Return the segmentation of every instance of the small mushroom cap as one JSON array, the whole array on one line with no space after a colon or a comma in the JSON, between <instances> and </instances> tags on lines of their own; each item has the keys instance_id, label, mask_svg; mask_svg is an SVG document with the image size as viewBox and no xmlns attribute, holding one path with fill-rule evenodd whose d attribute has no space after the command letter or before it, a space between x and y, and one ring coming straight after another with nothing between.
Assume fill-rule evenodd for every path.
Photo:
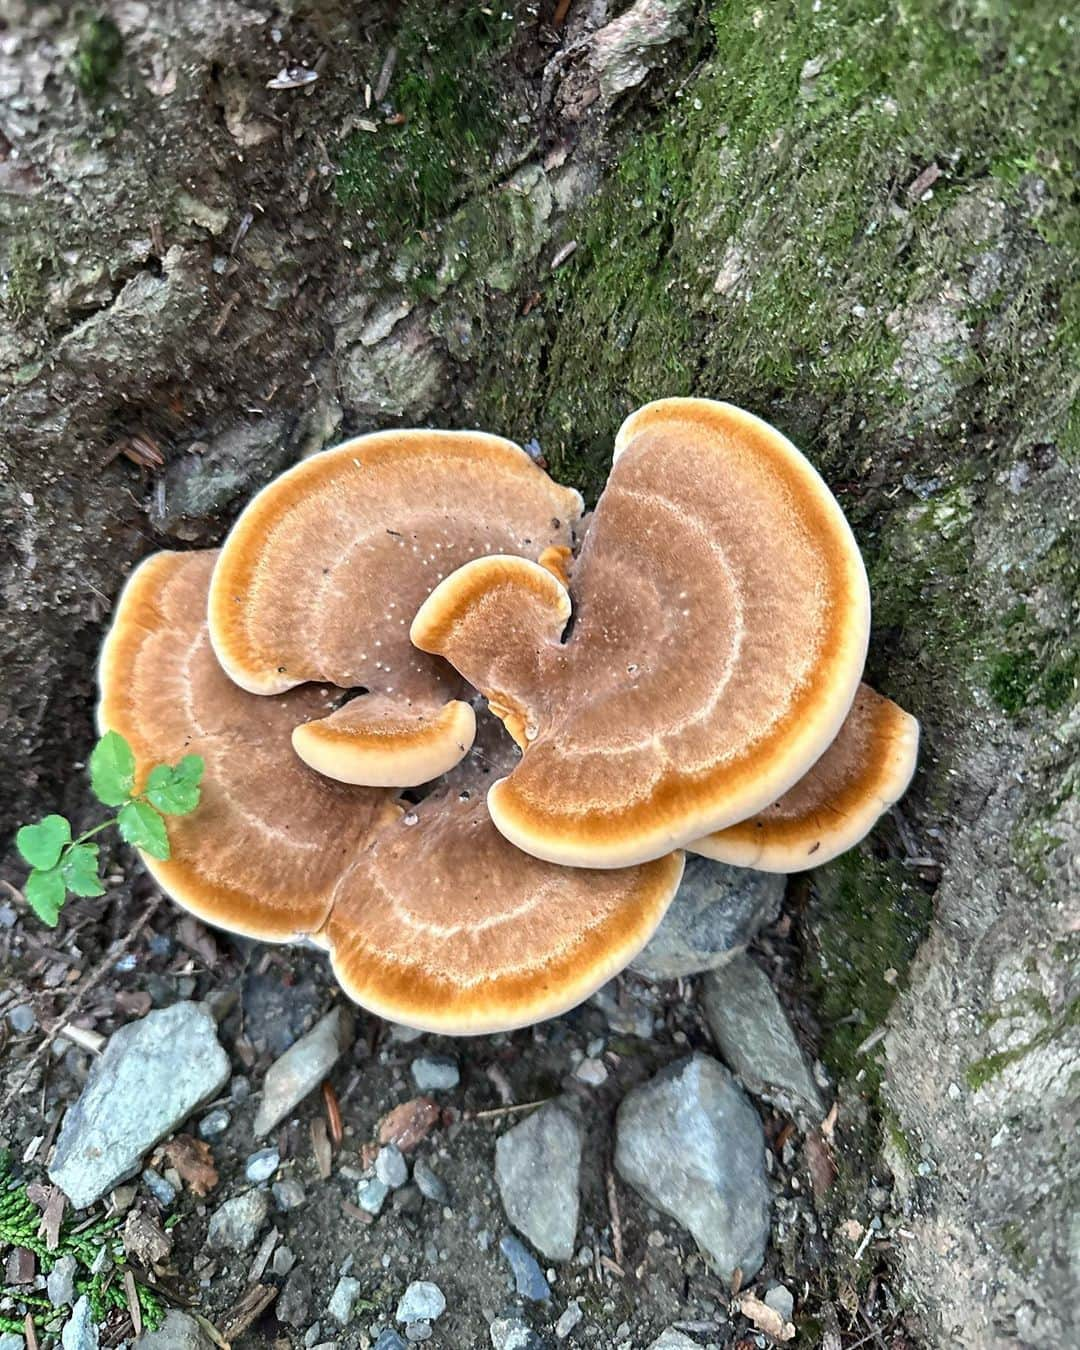
<instances>
[{"instance_id":1,"label":"small mushroom cap","mask_svg":"<svg viewBox=\"0 0 1080 1350\"><path fill-rule=\"evenodd\" d=\"M835 740L803 778L763 812L689 845L693 851L733 865L786 874L823 864L856 844L868 833L882 813L903 795L915 771L920 729L915 718L862 683L850 711Z\"/></svg>"},{"instance_id":2,"label":"small mushroom cap","mask_svg":"<svg viewBox=\"0 0 1080 1350\"><path fill-rule=\"evenodd\" d=\"M434 780L454 767L468 751L475 736L475 714L470 704L456 699L440 706L423 707L381 696L365 696L353 699L327 717L298 725L292 733L292 745L302 760L317 772L342 782L385 787L413 787Z\"/></svg>"},{"instance_id":3,"label":"small mushroom cap","mask_svg":"<svg viewBox=\"0 0 1080 1350\"><path fill-rule=\"evenodd\" d=\"M580 495L553 482L521 448L502 438L479 432L404 430L366 435L306 459L273 481L251 501L228 536L212 581L209 609L212 641L222 667L242 687L254 693L276 693L311 680L388 695L453 695L443 670L408 644L408 623L418 606L442 577L473 557L504 551L534 558L552 546L568 546L582 507Z\"/></svg>"},{"instance_id":4,"label":"small mushroom cap","mask_svg":"<svg viewBox=\"0 0 1080 1350\"><path fill-rule=\"evenodd\" d=\"M569 866L614 867L645 861L761 811L801 778L833 740L852 704L866 655L870 596L862 560L843 513L816 471L786 438L759 419L730 405L695 399L670 399L642 408L619 431L614 465L571 573L575 618L565 643L565 590L538 567L508 567L503 559L480 560L447 578L420 612L412 631L421 646L446 658L501 709L528 749L519 765L489 791L488 804L494 824L513 844L539 858Z\"/></svg>"},{"instance_id":5,"label":"small mushroom cap","mask_svg":"<svg viewBox=\"0 0 1080 1350\"><path fill-rule=\"evenodd\" d=\"M198 917L234 932L271 941L285 941L317 931L326 920L335 886L380 819L396 812L386 791L346 786L316 774L294 755L289 738L296 723L330 712L330 692L313 686L263 700L246 694L223 673L214 656L207 631L206 600L216 552L158 553L140 565L126 584L100 657L98 725L124 735L135 753L139 786L153 765L196 752L207 761L200 804L192 814L166 818L172 856L165 862L142 855L144 863L165 891Z\"/></svg>"},{"instance_id":6,"label":"small mushroom cap","mask_svg":"<svg viewBox=\"0 0 1080 1350\"><path fill-rule=\"evenodd\" d=\"M681 880L685 856L677 852L635 868L593 872L550 865L513 848L492 826L484 802L490 762L475 753L442 785L382 832L341 884L324 933L336 977L351 998L385 1018L430 1032L462 1036L508 1030L552 1017L580 1003L627 964L656 930Z\"/></svg>"}]
</instances>

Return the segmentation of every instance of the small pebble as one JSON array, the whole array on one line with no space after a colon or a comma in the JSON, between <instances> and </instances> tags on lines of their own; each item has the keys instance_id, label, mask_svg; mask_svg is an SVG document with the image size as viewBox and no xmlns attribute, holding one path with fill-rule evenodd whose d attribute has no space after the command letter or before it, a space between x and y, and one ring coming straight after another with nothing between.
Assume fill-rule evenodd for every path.
<instances>
[{"instance_id":1,"label":"small pebble","mask_svg":"<svg viewBox=\"0 0 1080 1350\"><path fill-rule=\"evenodd\" d=\"M432 1322L425 1320L415 1322L409 1323L406 1329L406 1337L408 1342L421 1342L429 1340L433 1333Z\"/></svg>"},{"instance_id":2,"label":"small pebble","mask_svg":"<svg viewBox=\"0 0 1080 1350\"><path fill-rule=\"evenodd\" d=\"M281 1245L275 1249L271 1261L271 1270L277 1275L283 1277L289 1274L296 1262L296 1258L291 1248L285 1245Z\"/></svg>"},{"instance_id":3,"label":"small pebble","mask_svg":"<svg viewBox=\"0 0 1080 1350\"><path fill-rule=\"evenodd\" d=\"M13 1030L20 1035L30 1033L36 1024L36 1017L31 1004L21 1004L11 1009L7 1014L7 1019Z\"/></svg>"},{"instance_id":4,"label":"small pebble","mask_svg":"<svg viewBox=\"0 0 1080 1350\"><path fill-rule=\"evenodd\" d=\"M424 1160L418 1158L413 1167L413 1178L422 1195L429 1200L441 1204L446 1204L449 1199L449 1191L445 1184Z\"/></svg>"},{"instance_id":5,"label":"small pebble","mask_svg":"<svg viewBox=\"0 0 1080 1350\"><path fill-rule=\"evenodd\" d=\"M267 1181L276 1171L280 1163L280 1156L277 1147L272 1147L256 1151L248 1157L245 1166L245 1174L247 1179L255 1183L261 1183Z\"/></svg>"},{"instance_id":6,"label":"small pebble","mask_svg":"<svg viewBox=\"0 0 1080 1350\"><path fill-rule=\"evenodd\" d=\"M376 1178L386 1186L393 1189L404 1185L408 1178L408 1168L403 1155L397 1145L389 1144L380 1149L375 1162Z\"/></svg>"},{"instance_id":7,"label":"small pebble","mask_svg":"<svg viewBox=\"0 0 1080 1350\"><path fill-rule=\"evenodd\" d=\"M351 1319L356 1303L361 1291L360 1281L350 1276L342 1276L338 1281L330 1298L327 1309L328 1313L339 1325L346 1326Z\"/></svg>"},{"instance_id":8,"label":"small pebble","mask_svg":"<svg viewBox=\"0 0 1080 1350\"><path fill-rule=\"evenodd\" d=\"M315 1321L306 1331L304 1335L303 1342L306 1350L310 1350L319 1342L321 1335L321 1324Z\"/></svg>"},{"instance_id":9,"label":"small pebble","mask_svg":"<svg viewBox=\"0 0 1080 1350\"><path fill-rule=\"evenodd\" d=\"M425 1281L415 1281L408 1286L398 1305L395 1316L397 1321L408 1325L415 1322L430 1322L438 1319L446 1309L446 1300L440 1288L433 1283Z\"/></svg>"},{"instance_id":10,"label":"small pebble","mask_svg":"<svg viewBox=\"0 0 1080 1350\"><path fill-rule=\"evenodd\" d=\"M359 1183L357 1194L357 1201L361 1209L370 1214L377 1216L381 1211L384 1203L389 1192L389 1188L376 1177Z\"/></svg>"},{"instance_id":11,"label":"small pebble","mask_svg":"<svg viewBox=\"0 0 1080 1350\"><path fill-rule=\"evenodd\" d=\"M209 1113L200 1120L198 1127L198 1135L204 1140L210 1140L224 1133L229 1127L231 1120L229 1113L223 1108L217 1108Z\"/></svg>"},{"instance_id":12,"label":"small pebble","mask_svg":"<svg viewBox=\"0 0 1080 1350\"><path fill-rule=\"evenodd\" d=\"M601 1060L594 1058L585 1058L577 1067L574 1074L576 1079L591 1086L599 1086L606 1082L608 1077L608 1070Z\"/></svg>"},{"instance_id":13,"label":"small pebble","mask_svg":"<svg viewBox=\"0 0 1080 1350\"><path fill-rule=\"evenodd\" d=\"M147 1167L142 1174L142 1180L156 1201L164 1208L170 1208L176 1201L176 1191L173 1185L154 1169Z\"/></svg>"},{"instance_id":14,"label":"small pebble","mask_svg":"<svg viewBox=\"0 0 1080 1350\"><path fill-rule=\"evenodd\" d=\"M582 1320L583 1313L578 1302L574 1299L567 1306L556 1323L555 1330L556 1337L561 1340L566 1339Z\"/></svg>"},{"instance_id":15,"label":"small pebble","mask_svg":"<svg viewBox=\"0 0 1080 1350\"><path fill-rule=\"evenodd\" d=\"M794 1298L791 1292L783 1285L775 1285L766 1292L764 1299L765 1304L780 1315L786 1321L791 1321L794 1309Z\"/></svg>"},{"instance_id":16,"label":"small pebble","mask_svg":"<svg viewBox=\"0 0 1080 1350\"><path fill-rule=\"evenodd\" d=\"M59 1258L47 1278L46 1290L49 1301L54 1308L69 1305L74 1301L75 1293L74 1281L77 1270L77 1263L74 1256L69 1255Z\"/></svg>"},{"instance_id":17,"label":"small pebble","mask_svg":"<svg viewBox=\"0 0 1080 1350\"><path fill-rule=\"evenodd\" d=\"M500 1249L510 1265L514 1278L517 1293L530 1301L541 1302L550 1299L551 1294L549 1285L538 1263L519 1240L511 1235L505 1235L500 1241Z\"/></svg>"},{"instance_id":18,"label":"small pebble","mask_svg":"<svg viewBox=\"0 0 1080 1350\"><path fill-rule=\"evenodd\" d=\"M412 1062L411 1073L417 1088L423 1092L427 1092L453 1089L459 1085L460 1075L458 1065L452 1058L445 1056L421 1056Z\"/></svg>"},{"instance_id":19,"label":"small pebble","mask_svg":"<svg viewBox=\"0 0 1080 1350\"><path fill-rule=\"evenodd\" d=\"M374 1343L372 1350L406 1350L406 1342L394 1331L388 1328L381 1333Z\"/></svg>"},{"instance_id":20,"label":"small pebble","mask_svg":"<svg viewBox=\"0 0 1080 1350\"><path fill-rule=\"evenodd\" d=\"M272 1196L275 1204L280 1211L287 1212L297 1209L303 1204L306 1197L304 1188L301 1182L294 1178L287 1178L274 1182L271 1188Z\"/></svg>"}]
</instances>

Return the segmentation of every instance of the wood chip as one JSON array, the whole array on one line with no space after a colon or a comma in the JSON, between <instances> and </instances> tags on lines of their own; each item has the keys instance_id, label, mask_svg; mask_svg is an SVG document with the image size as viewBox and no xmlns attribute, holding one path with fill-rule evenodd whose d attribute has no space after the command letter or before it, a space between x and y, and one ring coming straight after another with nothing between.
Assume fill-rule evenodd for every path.
<instances>
[{"instance_id":1,"label":"wood chip","mask_svg":"<svg viewBox=\"0 0 1080 1350\"><path fill-rule=\"evenodd\" d=\"M381 1144L393 1143L403 1152L410 1152L428 1135L440 1119L440 1107L429 1097L417 1097L397 1106L383 1117L378 1126L378 1139Z\"/></svg>"},{"instance_id":2,"label":"wood chip","mask_svg":"<svg viewBox=\"0 0 1080 1350\"><path fill-rule=\"evenodd\" d=\"M341 1209L343 1214L347 1217L363 1224L366 1226L372 1224L375 1216L364 1210L350 1201L342 1201Z\"/></svg>"},{"instance_id":3,"label":"wood chip","mask_svg":"<svg viewBox=\"0 0 1080 1350\"><path fill-rule=\"evenodd\" d=\"M210 1144L183 1133L166 1143L159 1152L175 1169L193 1195L200 1197L206 1196L218 1185L219 1179Z\"/></svg>"},{"instance_id":4,"label":"wood chip","mask_svg":"<svg viewBox=\"0 0 1080 1350\"><path fill-rule=\"evenodd\" d=\"M832 1156L831 1149L819 1130L813 1129L807 1135L805 1145L805 1154L814 1194L819 1199L825 1196L833 1186L837 1176L837 1168Z\"/></svg>"},{"instance_id":5,"label":"wood chip","mask_svg":"<svg viewBox=\"0 0 1080 1350\"><path fill-rule=\"evenodd\" d=\"M60 1231L66 1204L66 1196L58 1186L53 1186L49 1189L37 1235L44 1237L47 1250L51 1252L58 1248Z\"/></svg>"},{"instance_id":6,"label":"wood chip","mask_svg":"<svg viewBox=\"0 0 1080 1350\"><path fill-rule=\"evenodd\" d=\"M6 1280L8 1284L21 1286L31 1284L34 1280L36 1273L36 1262L33 1252L23 1247L16 1247L9 1254L5 1265Z\"/></svg>"},{"instance_id":7,"label":"wood chip","mask_svg":"<svg viewBox=\"0 0 1080 1350\"><path fill-rule=\"evenodd\" d=\"M323 1117L315 1117L310 1124L310 1134L312 1147L317 1169L321 1178L325 1180L330 1177L332 1169L332 1147L329 1139L326 1121Z\"/></svg>"},{"instance_id":8,"label":"wood chip","mask_svg":"<svg viewBox=\"0 0 1080 1350\"><path fill-rule=\"evenodd\" d=\"M248 1278L250 1283L255 1286L260 1280L281 1236L275 1226L266 1236L260 1246L252 1265Z\"/></svg>"},{"instance_id":9,"label":"wood chip","mask_svg":"<svg viewBox=\"0 0 1080 1350\"><path fill-rule=\"evenodd\" d=\"M932 162L920 172L907 189L908 196L913 200L917 201L922 199L924 195L940 177L943 172L936 162Z\"/></svg>"},{"instance_id":10,"label":"wood chip","mask_svg":"<svg viewBox=\"0 0 1080 1350\"><path fill-rule=\"evenodd\" d=\"M606 1193L611 1223L613 1249L616 1262L621 1268L625 1263L622 1234L621 1216L618 1203L614 1171L609 1167L606 1177Z\"/></svg>"},{"instance_id":11,"label":"wood chip","mask_svg":"<svg viewBox=\"0 0 1080 1350\"><path fill-rule=\"evenodd\" d=\"M738 1300L738 1310L761 1331L780 1342L790 1341L795 1337L796 1331L794 1325L786 1320L776 1311L751 1293L745 1291Z\"/></svg>"},{"instance_id":12,"label":"wood chip","mask_svg":"<svg viewBox=\"0 0 1080 1350\"><path fill-rule=\"evenodd\" d=\"M143 1266L148 1268L166 1261L172 1251L172 1239L154 1215L134 1208L129 1213L123 1226L122 1239L125 1252Z\"/></svg>"},{"instance_id":13,"label":"wood chip","mask_svg":"<svg viewBox=\"0 0 1080 1350\"><path fill-rule=\"evenodd\" d=\"M24 1320L23 1332L26 1344L26 1350L39 1350L39 1344L32 1314L28 1311Z\"/></svg>"},{"instance_id":14,"label":"wood chip","mask_svg":"<svg viewBox=\"0 0 1080 1350\"><path fill-rule=\"evenodd\" d=\"M134 1275L131 1269L127 1267L123 1274L123 1283L129 1316L131 1320L135 1336L138 1337L142 1331L142 1319L141 1312Z\"/></svg>"},{"instance_id":15,"label":"wood chip","mask_svg":"<svg viewBox=\"0 0 1080 1350\"><path fill-rule=\"evenodd\" d=\"M381 102L388 92L393 75L398 55L396 46L391 45L388 49L375 85L374 96L376 102Z\"/></svg>"},{"instance_id":16,"label":"wood chip","mask_svg":"<svg viewBox=\"0 0 1080 1350\"><path fill-rule=\"evenodd\" d=\"M329 1080L324 1080L321 1086L321 1090L326 1114L330 1140L335 1149L340 1148L343 1138L343 1130L339 1104L335 1090Z\"/></svg>"},{"instance_id":17,"label":"wood chip","mask_svg":"<svg viewBox=\"0 0 1080 1350\"><path fill-rule=\"evenodd\" d=\"M222 1318L221 1334L226 1344L235 1340L250 1328L277 1296L280 1290L274 1285L256 1284L247 1290L240 1300Z\"/></svg>"}]
</instances>

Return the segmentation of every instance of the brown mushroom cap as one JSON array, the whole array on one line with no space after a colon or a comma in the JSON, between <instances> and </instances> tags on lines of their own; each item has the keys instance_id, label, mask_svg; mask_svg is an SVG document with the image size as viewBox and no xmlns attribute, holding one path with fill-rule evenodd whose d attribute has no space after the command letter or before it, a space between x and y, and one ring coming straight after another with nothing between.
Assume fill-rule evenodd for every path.
<instances>
[{"instance_id":1,"label":"brown mushroom cap","mask_svg":"<svg viewBox=\"0 0 1080 1350\"><path fill-rule=\"evenodd\" d=\"M664 915L682 877L684 854L674 853L639 867L595 872L557 866L537 860L515 848L494 829L485 806L485 793L494 773L508 769L507 740L499 733L504 749L492 757L474 754L434 791L381 832L340 885L324 934L337 978L350 997L383 1017L431 1032L460 1035L506 1030L552 1017L581 1002L626 965L646 943Z\"/></svg>"},{"instance_id":2,"label":"brown mushroom cap","mask_svg":"<svg viewBox=\"0 0 1080 1350\"><path fill-rule=\"evenodd\" d=\"M300 462L261 491L245 509L225 542L212 580L209 605L211 636L220 664L241 687L253 693L276 694L310 680L366 690L374 696L335 722L321 742L313 729L300 738L312 753L325 755L330 742L343 752L345 721L354 740L349 782L370 767L372 783L417 784L415 761L444 764L457 731L436 715L441 705L462 691L449 670L409 645L407 623L437 581L469 559L497 551L536 558L549 549L569 546L581 506L580 495L553 482L516 444L486 433L409 430L365 435ZM399 749L405 757L404 768L396 771L392 760ZM409 737L402 727L415 714Z\"/></svg>"},{"instance_id":3,"label":"brown mushroom cap","mask_svg":"<svg viewBox=\"0 0 1080 1350\"><path fill-rule=\"evenodd\" d=\"M861 684L851 710L834 741L803 778L763 812L689 845L693 851L733 865L788 874L825 863L863 839L884 811L904 794L915 770L919 737L919 722L894 703Z\"/></svg>"},{"instance_id":4,"label":"brown mushroom cap","mask_svg":"<svg viewBox=\"0 0 1080 1350\"><path fill-rule=\"evenodd\" d=\"M220 670L209 641L205 616L214 552L159 553L141 565L122 593L100 662L100 726L124 734L136 754L139 786L154 764L197 752L207 760L200 805L188 816L168 817L171 860L143 859L159 884L186 908L211 924L254 937L283 941L305 935L329 949L343 986L359 1002L411 1025L453 1033L506 1029L552 1015L578 1002L630 960L659 922L682 876L681 853L640 867L596 874L550 866L516 850L495 831L487 817L483 789L516 753L501 730L416 807L396 802L393 791L344 785L311 770L292 750L294 726L329 713L338 690L313 685L265 698L246 693Z\"/></svg>"},{"instance_id":5,"label":"brown mushroom cap","mask_svg":"<svg viewBox=\"0 0 1080 1350\"><path fill-rule=\"evenodd\" d=\"M332 690L311 686L271 698L256 698L243 692L218 666L207 634L206 599L216 552L158 553L139 565L122 594L100 660L99 728L122 733L135 751L138 786L154 764L197 752L206 762L201 803L191 815L169 817L170 861L142 857L155 879L180 904L206 921L251 937L283 942L318 930L326 920L335 886L380 819L392 808L391 794L371 788L348 787L314 773L293 753L290 738L297 723L330 711Z\"/></svg>"},{"instance_id":6,"label":"brown mushroom cap","mask_svg":"<svg viewBox=\"0 0 1080 1350\"><path fill-rule=\"evenodd\" d=\"M317 772L343 782L383 787L413 787L434 780L455 766L469 750L475 734L475 715L471 705L459 699L425 708L415 701L409 706L392 698L369 695L353 699L329 716L297 726L292 733L292 745L302 760Z\"/></svg>"},{"instance_id":7,"label":"brown mushroom cap","mask_svg":"<svg viewBox=\"0 0 1080 1350\"><path fill-rule=\"evenodd\" d=\"M647 860L759 812L800 779L834 739L852 703L865 658L870 600L862 559L840 508L813 467L786 438L752 414L710 400L670 399L648 405L626 421L616 440L616 460L570 577L576 615L569 638L560 642L565 599L533 569L494 558L462 569L439 585L413 620L414 642L446 658L523 728L528 748L520 764L489 791L492 821L512 843L539 858L571 866L614 867Z\"/></svg>"}]
</instances>

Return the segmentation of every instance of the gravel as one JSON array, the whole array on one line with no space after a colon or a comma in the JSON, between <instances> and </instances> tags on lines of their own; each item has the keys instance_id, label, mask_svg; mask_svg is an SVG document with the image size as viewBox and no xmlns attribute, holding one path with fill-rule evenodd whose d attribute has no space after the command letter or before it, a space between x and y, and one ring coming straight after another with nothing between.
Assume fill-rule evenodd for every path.
<instances>
[{"instance_id":1,"label":"gravel","mask_svg":"<svg viewBox=\"0 0 1080 1350\"><path fill-rule=\"evenodd\" d=\"M389 1193L389 1187L377 1178L374 1177L359 1183L357 1193L357 1203L366 1212L376 1216L380 1213Z\"/></svg>"},{"instance_id":2,"label":"gravel","mask_svg":"<svg viewBox=\"0 0 1080 1350\"><path fill-rule=\"evenodd\" d=\"M99 1334L97 1325L93 1320L88 1297L83 1294L75 1304L70 1315L61 1332L61 1340L62 1350L99 1350Z\"/></svg>"},{"instance_id":3,"label":"gravel","mask_svg":"<svg viewBox=\"0 0 1080 1350\"><path fill-rule=\"evenodd\" d=\"M167 1313L161 1326L154 1332L146 1331L134 1342L138 1350L214 1350L213 1344L193 1317L173 1308Z\"/></svg>"},{"instance_id":4,"label":"gravel","mask_svg":"<svg viewBox=\"0 0 1080 1350\"><path fill-rule=\"evenodd\" d=\"M306 1194L303 1184L295 1178L289 1177L274 1182L271 1188L271 1192L275 1206L282 1212L290 1212L302 1206L306 1198Z\"/></svg>"},{"instance_id":5,"label":"gravel","mask_svg":"<svg viewBox=\"0 0 1080 1350\"><path fill-rule=\"evenodd\" d=\"M572 1300L558 1319L555 1326L555 1333L558 1340L565 1340L580 1323L584 1315L577 1300Z\"/></svg>"},{"instance_id":6,"label":"gravel","mask_svg":"<svg viewBox=\"0 0 1080 1350\"><path fill-rule=\"evenodd\" d=\"M280 1164L280 1154L276 1147L262 1149L249 1155L245 1164L245 1175L249 1181L257 1184L268 1181L277 1170Z\"/></svg>"},{"instance_id":7,"label":"gravel","mask_svg":"<svg viewBox=\"0 0 1080 1350\"><path fill-rule=\"evenodd\" d=\"M304 1267L299 1265L293 1267L285 1279L281 1293L275 1305L275 1312L278 1319L295 1328L302 1326L308 1322L311 1314L313 1291L313 1283L310 1275Z\"/></svg>"},{"instance_id":8,"label":"gravel","mask_svg":"<svg viewBox=\"0 0 1080 1350\"><path fill-rule=\"evenodd\" d=\"M412 1062L411 1072L416 1088L422 1092L444 1091L456 1088L460 1081L460 1072L457 1062L448 1056L421 1056Z\"/></svg>"},{"instance_id":9,"label":"gravel","mask_svg":"<svg viewBox=\"0 0 1080 1350\"><path fill-rule=\"evenodd\" d=\"M351 1319L362 1288L360 1281L350 1276L342 1276L337 1282L327 1306L327 1313L341 1326L347 1325Z\"/></svg>"},{"instance_id":10,"label":"gravel","mask_svg":"<svg viewBox=\"0 0 1080 1350\"><path fill-rule=\"evenodd\" d=\"M201 1119L198 1126L198 1134L201 1139L208 1141L218 1137L226 1132L231 1122L231 1118L229 1112L223 1108L216 1108Z\"/></svg>"},{"instance_id":11,"label":"gravel","mask_svg":"<svg viewBox=\"0 0 1080 1350\"><path fill-rule=\"evenodd\" d=\"M75 1256L67 1255L58 1260L46 1279L46 1291L49 1301L53 1307L61 1307L69 1305L74 1301L75 1293L74 1279L78 1269Z\"/></svg>"},{"instance_id":12,"label":"gravel","mask_svg":"<svg viewBox=\"0 0 1080 1350\"><path fill-rule=\"evenodd\" d=\"M519 1240L511 1235L505 1235L500 1241L500 1249L510 1266L514 1277L516 1292L529 1301L544 1302L550 1299L551 1293L549 1285L538 1263Z\"/></svg>"},{"instance_id":13,"label":"gravel","mask_svg":"<svg viewBox=\"0 0 1080 1350\"><path fill-rule=\"evenodd\" d=\"M764 1169L764 1136L759 1117L725 1068L700 1052L665 1069L625 1098L617 1113L615 1165L620 1175L649 1203L687 1228L714 1262L721 1279L727 1282L739 1268L744 1280L751 1278L762 1264L769 1231L770 1197Z\"/></svg>"},{"instance_id":14,"label":"gravel","mask_svg":"<svg viewBox=\"0 0 1080 1350\"><path fill-rule=\"evenodd\" d=\"M556 1104L547 1104L502 1135L496 1143L496 1179L509 1222L543 1255L551 1260L566 1261L573 1255L580 1201L579 1187L582 1141L582 1129L574 1117Z\"/></svg>"},{"instance_id":15,"label":"gravel","mask_svg":"<svg viewBox=\"0 0 1080 1350\"><path fill-rule=\"evenodd\" d=\"M144 1154L185 1120L200 1103L215 1094L228 1079L228 1059L218 1042L214 1019L204 1004L182 1002L154 1011L116 1031L93 1066L77 1103L66 1113L48 1175L63 1190L76 1210L89 1206L138 1170Z\"/></svg>"},{"instance_id":16,"label":"gravel","mask_svg":"<svg viewBox=\"0 0 1080 1350\"><path fill-rule=\"evenodd\" d=\"M449 1191L446 1185L431 1168L427 1162L418 1158L413 1165L413 1179L421 1193L425 1198L439 1204L445 1205L449 1200Z\"/></svg>"},{"instance_id":17,"label":"gravel","mask_svg":"<svg viewBox=\"0 0 1080 1350\"><path fill-rule=\"evenodd\" d=\"M309 1033L298 1040L272 1064L265 1077L262 1096L253 1126L255 1137L263 1137L285 1118L329 1073L340 1056L352 1043L353 1026L351 1014L340 1004L321 1019Z\"/></svg>"},{"instance_id":18,"label":"gravel","mask_svg":"<svg viewBox=\"0 0 1080 1350\"><path fill-rule=\"evenodd\" d=\"M217 1209L210 1220L206 1245L216 1250L229 1250L239 1253L249 1250L254 1244L268 1217L270 1206L269 1196L265 1190L252 1189L228 1200Z\"/></svg>"},{"instance_id":19,"label":"gravel","mask_svg":"<svg viewBox=\"0 0 1080 1350\"><path fill-rule=\"evenodd\" d=\"M386 1329L379 1336L374 1343L372 1350L406 1350L406 1343L393 1329Z\"/></svg>"},{"instance_id":20,"label":"gravel","mask_svg":"<svg viewBox=\"0 0 1080 1350\"><path fill-rule=\"evenodd\" d=\"M380 1149L375 1159L375 1172L377 1180L390 1189L396 1189L405 1185L408 1179L408 1166L400 1149L395 1144L387 1144Z\"/></svg>"},{"instance_id":21,"label":"gravel","mask_svg":"<svg viewBox=\"0 0 1080 1350\"><path fill-rule=\"evenodd\" d=\"M445 1296L436 1284L425 1281L415 1281L409 1285L398 1304L395 1316L397 1321L408 1325L415 1322L431 1322L437 1320L445 1310L446 1306Z\"/></svg>"}]
</instances>

